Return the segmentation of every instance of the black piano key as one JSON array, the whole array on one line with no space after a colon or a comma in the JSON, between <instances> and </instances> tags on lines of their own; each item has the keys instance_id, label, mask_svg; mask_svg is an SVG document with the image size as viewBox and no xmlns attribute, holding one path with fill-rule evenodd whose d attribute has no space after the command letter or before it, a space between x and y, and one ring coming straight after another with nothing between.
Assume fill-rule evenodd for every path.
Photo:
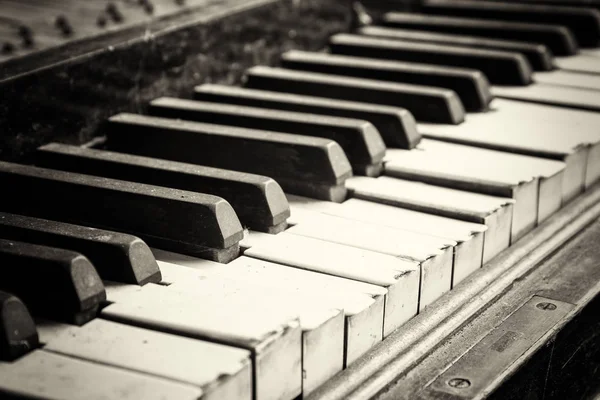
<instances>
[{"instance_id":1,"label":"black piano key","mask_svg":"<svg viewBox=\"0 0 600 400\"><path fill-rule=\"evenodd\" d=\"M272 178L235 171L206 167L158 159L55 143L39 147L36 154L36 164L46 167L70 171L191 191L223 197L231 204L243 225L255 230L276 233L285 229L290 212L286 197L281 188Z\"/></svg>"},{"instance_id":2,"label":"black piano key","mask_svg":"<svg viewBox=\"0 0 600 400\"><path fill-rule=\"evenodd\" d=\"M42 245L67 249L83 254L93 263L100 276L104 279L124 283L143 285L150 282L158 284L161 280L161 274L157 263L150 249L140 238L127 234L37 218L14 214L0 212L0 238L27 242Z\"/></svg>"},{"instance_id":3,"label":"black piano key","mask_svg":"<svg viewBox=\"0 0 600 400\"><path fill-rule=\"evenodd\" d=\"M575 55L578 50L578 44L574 36L566 27L558 25L548 25L480 19L438 16L407 13L390 12L383 16L382 23L387 26L405 29L467 35L482 36L492 38L513 40L523 42L541 43L547 46L553 54L558 56Z\"/></svg>"},{"instance_id":4,"label":"black piano key","mask_svg":"<svg viewBox=\"0 0 600 400\"><path fill-rule=\"evenodd\" d=\"M359 29L357 33L367 36L399 40L440 44L455 46L463 46L475 48L514 52L522 53L527 59L534 70L539 71L549 71L553 69L552 53L545 45L538 43L531 43L508 40L491 39L479 36L472 36L458 35L446 33L436 33L404 29L389 28L378 26L368 26Z\"/></svg>"},{"instance_id":5,"label":"black piano key","mask_svg":"<svg viewBox=\"0 0 600 400\"><path fill-rule=\"evenodd\" d=\"M285 133L319 137L334 140L344 149L356 175L378 176L382 169L382 162L385 151L385 145L379 133L373 125L366 121L361 120L267 109L164 97L151 101L149 108L150 114L168 118L177 118L199 122L212 123L246 128L270 130Z\"/></svg>"},{"instance_id":6,"label":"black piano key","mask_svg":"<svg viewBox=\"0 0 600 400\"><path fill-rule=\"evenodd\" d=\"M23 242L0 239L0 269L2 269L2 279L0 279L0 289L13 294L21 299L30 311L32 315L41 317L80 325L94 318L100 303L106 299L106 295L102 281L90 261L84 256L79 253L63 249L32 244Z\"/></svg>"},{"instance_id":7,"label":"black piano key","mask_svg":"<svg viewBox=\"0 0 600 400\"><path fill-rule=\"evenodd\" d=\"M39 346L39 339L35 323L27 308L20 299L9 293L4 291L0 291L0 361L12 361L34 349Z\"/></svg>"},{"instance_id":8,"label":"black piano key","mask_svg":"<svg viewBox=\"0 0 600 400\"><path fill-rule=\"evenodd\" d=\"M446 89L395 83L366 79L345 77L341 76L258 66L248 69L246 75L246 86L252 88L332 98L345 100L366 102L407 108L418 120L441 123L458 124L463 121L465 116L463 106L455 92Z\"/></svg>"},{"instance_id":9,"label":"black piano key","mask_svg":"<svg viewBox=\"0 0 600 400\"><path fill-rule=\"evenodd\" d=\"M345 55L403 61L477 69L482 71L493 84L526 85L532 82L532 72L531 67L524 56L518 53L483 49L474 49L469 47L440 45L431 43L418 43L407 41L398 41L366 36L347 34L337 34L330 38L329 46L332 53Z\"/></svg>"},{"instance_id":10,"label":"black piano key","mask_svg":"<svg viewBox=\"0 0 600 400\"><path fill-rule=\"evenodd\" d=\"M336 142L327 139L240 128L132 114L120 114L110 118L105 127L109 149L134 154L271 176L288 192L327 200L338 201L345 199L346 191L344 185L345 180L352 175L352 170L344 152Z\"/></svg>"},{"instance_id":11,"label":"black piano key","mask_svg":"<svg viewBox=\"0 0 600 400\"><path fill-rule=\"evenodd\" d=\"M402 108L332 99L250 89L227 85L203 84L195 88L194 97L199 100L266 108L360 119L369 121L374 125L381 135L387 147L410 149L414 148L420 141L420 135L417 131L415 119L408 110Z\"/></svg>"},{"instance_id":12,"label":"black piano key","mask_svg":"<svg viewBox=\"0 0 600 400\"><path fill-rule=\"evenodd\" d=\"M600 12L591 8L583 8L559 6L525 4L507 3L499 3L491 1L453 0L425 0L421 5L421 9L428 14L436 14L475 18L490 19L508 21L527 22L543 24L553 24L565 26L571 30L579 44L583 47L597 47L600 36Z\"/></svg>"},{"instance_id":13,"label":"black piano key","mask_svg":"<svg viewBox=\"0 0 600 400\"><path fill-rule=\"evenodd\" d=\"M218 261L227 262L239 254L239 242L243 236L242 227L232 207L224 200L218 197L180 190L56 170L4 162L0 162L0 183L6 188L13 188L0 196L0 209L14 213L119 231L137 235L151 245L173 251L192 254Z\"/></svg>"},{"instance_id":14,"label":"black piano key","mask_svg":"<svg viewBox=\"0 0 600 400\"><path fill-rule=\"evenodd\" d=\"M480 71L475 70L433 66L425 64L396 62L348 56L334 55L323 53L296 51L290 51L283 54L281 58L281 63L283 67L292 69L356 77L380 80L387 80L400 83L409 83L452 89L460 98L467 111L482 111L486 109L492 97L487 79Z\"/></svg>"}]
</instances>

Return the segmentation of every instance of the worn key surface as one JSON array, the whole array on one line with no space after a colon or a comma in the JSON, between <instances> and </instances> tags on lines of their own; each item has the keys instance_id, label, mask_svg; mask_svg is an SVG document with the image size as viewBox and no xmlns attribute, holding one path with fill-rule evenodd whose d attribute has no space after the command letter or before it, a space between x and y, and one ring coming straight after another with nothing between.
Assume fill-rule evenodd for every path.
<instances>
[{"instance_id":1,"label":"worn key surface","mask_svg":"<svg viewBox=\"0 0 600 400\"><path fill-rule=\"evenodd\" d=\"M352 197L365 200L406 208L414 210L485 225L489 228L485 231L483 261L485 263L511 244L511 229L513 218L513 199L495 197L436 186L394 178L382 177L376 179L363 177L356 177L346 182Z\"/></svg>"},{"instance_id":2,"label":"worn key surface","mask_svg":"<svg viewBox=\"0 0 600 400\"><path fill-rule=\"evenodd\" d=\"M35 349L39 344L39 338L35 323L28 310L21 300L10 293L4 291L0 291L0 361L12 361Z\"/></svg>"},{"instance_id":3,"label":"worn key surface","mask_svg":"<svg viewBox=\"0 0 600 400\"><path fill-rule=\"evenodd\" d=\"M527 87L505 86L496 86L492 88L492 93L497 97L528 102L592 111L596 112L600 111L600 92L589 88L571 87L557 86L550 84L539 83Z\"/></svg>"},{"instance_id":4,"label":"worn key surface","mask_svg":"<svg viewBox=\"0 0 600 400\"><path fill-rule=\"evenodd\" d=\"M223 277L266 288L275 288L291 293L308 293L324 304L343 309L345 321L344 354L344 367L350 364L369 349L382 340L384 333L384 319L388 327L385 333L409 319L413 315L387 301L388 290L381 286L311 271L299 269L250 257L242 256L231 262L224 268L212 262L161 250L154 250L161 266L171 263L187 267L202 275ZM163 268L165 279L169 284L190 286L189 279L173 273L173 268ZM316 365L310 366L330 373L335 371L331 362L321 362L315 357ZM315 380L311 376L312 383L306 383L306 375L304 390L315 386Z\"/></svg>"},{"instance_id":5,"label":"worn key surface","mask_svg":"<svg viewBox=\"0 0 600 400\"><path fill-rule=\"evenodd\" d=\"M17 296L22 300L33 315L61 320L69 323L82 324L95 317L100 302L106 299L106 295L102 281L93 266L87 258L80 254L72 251L11 240L0 239L0 266L3 270L3 277L0 281L0 290L6 291Z\"/></svg>"},{"instance_id":6,"label":"worn key surface","mask_svg":"<svg viewBox=\"0 0 600 400\"><path fill-rule=\"evenodd\" d=\"M435 300L451 288L454 248L457 243L451 240L397 229L389 227L376 225L325 214L309 210L298 209L294 211L296 225L286 231L291 234L304 236L341 244L390 255L419 263L421 276L420 293L420 310Z\"/></svg>"},{"instance_id":7,"label":"worn key surface","mask_svg":"<svg viewBox=\"0 0 600 400\"><path fill-rule=\"evenodd\" d=\"M0 162L0 182L7 187L20 187L1 198L0 205L7 211L119 231L127 232L139 236L150 244L183 252L189 252L220 261L226 261L237 256L239 240L243 237L242 228L233 208L226 201L219 197L186 191L44 168ZM39 196L43 196L44 201L40 201Z\"/></svg>"},{"instance_id":8,"label":"worn key surface","mask_svg":"<svg viewBox=\"0 0 600 400\"><path fill-rule=\"evenodd\" d=\"M39 148L36 153L36 163L46 167L166 187L213 195L222 197L230 203L243 224L253 229L273 233L281 231L286 227L286 219L289 215L289 208L281 187L271 178L247 173L201 166L107 151L55 143L52 143Z\"/></svg>"},{"instance_id":9,"label":"worn key surface","mask_svg":"<svg viewBox=\"0 0 600 400\"><path fill-rule=\"evenodd\" d=\"M351 163L356 174L371 176L377 176L381 170L381 163L385 150L385 145L379 133L374 126L367 121L345 118L258 108L243 106L164 97L151 101L149 110L152 115L170 118L178 118L202 122L275 131L285 133L319 137L336 141L343 148Z\"/></svg>"},{"instance_id":10,"label":"worn key surface","mask_svg":"<svg viewBox=\"0 0 600 400\"><path fill-rule=\"evenodd\" d=\"M422 145L420 151L412 152L397 150L387 156L385 175L468 191L515 199L514 212L516 222L512 227L512 237L518 239L535 227L539 221L547 218L548 214L558 210L562 202L562 172L565 164L552 160L547 160L471 147L432 141L432 145L427 146L427 142ZM541 199L542 179L545 185L543 192L546 196ZM554 177L553 181L548 183L544 179ZM545 213L540 218L539 213L541 209Z\"/></svg>"},{"instance_id":11,"label":"worn key surface","mask_svg":"<svg viewBox=\"0 0 600 400\"><path fill-rule=\"evenodd\" d=\"M98 318L82 326L74 326L47 321L38 322L38 328L46 351L91 362L133 371L194 386L202 390L202 399L216 400L221 399L252 400L252 367L249 351L222 345L113 322Z\"/></svg>"},{"instance_id":12,"label":"worn key surface","mask_svg":"<svg viewBox=\"0 0 600 400\"><path fill-rule=\"evenodd\" d=\"M397 29L378 26L365 26L356 31L362 35L407 41L433 43L447 45L468 47L521 53L526 57L534 71L548 71L553 69L553 59L552 54L545 45L537 43L517 42L519 41L492 39L481 36L472 36L444 33L436 33L432 32L403 29Z\"/></svg>"},{"instance_id":13,"label":"worn key surface","mask_svg":"<svg viewBox=\"0 0 600 400\"><path fill-rule=\"evenodd\" d=\"M199 100L242 105L248 106L325 115L360 119L368 121L378 130L387 146L411 149L420 141L420 135L417 131L414 118L410 112L403 108L334 99L327 99L320 97L300 95L252 89L226 85L210 84L204 84L194 88L194 98Z\"/></svg>"},{"instance_id":14,"label":"worn key surface","mask_svg":"<svg viewBox=\"0 0 600 400\"><path fill-rule=\"evenodd\" d=\"M283 264L293 267L350 279L385 287L388 291L386 298L386 317L384 321L384 338L394 330L400 323L417 314L419 305L420 267L417 262L398 258L390 255L340 244L284 232L277 235L267 235L251 231L243 243L245 256Z\"/></svg>"},{"instance_id":15,"label":"worn key surface","mask_svg":"<svg viewBox=\"0 0 600 400\"><path fill-rule=\"evenodd\" d=\"M298 315L302 333L302 392L305 396L342 369L344 364L344 349L345 331L344 310L337 304L333 304L327 296L320 295L317 291L291 290L274 286L258 285L251 282L213 273L206 274L196 269L174 264L161 262L161 268L174 283L169 286L169 290L194 294L200 299L221 299L227 297L229 301L234 298L240 299L244 302L251 300L258 309L264 308L263 304L275 303L280 307Z\"/></svg>"},{"instance_id":16,"label":"worn key surface","mask_svg":"<svg viewBox=\"0 0 600 400\"><path fill-rule=\"evenodd\" d=\"M480 49L463 46L453 46L430 43L390 40L389 39L348 34L338 34L330 37L329 46L334 54L404 61L476 69L482 71L492 83L504 85L526 85L532 82L531 67L524 56L519 53L484 49Z\"/></svg>"},{"instance_id":17,"label":"worn key surface","mask_svg":"<svg viewBox=\"0 0 600 400\"><path fill-rule=\"evenodd\" d=\"M276 132L239 128L131 114L120 114L110 118L105 128L109 149L134 154L265 175L273 178L287 191L334 201L343 201L346 193L342 183L352 174L351 166L342 148L335 142L327 139L297 135L289 135Z\"/></svg>"},{"instance_id":18,"label":"worn key surface","mask_svg":"<svg viewBox=\"0 0 600 400\"><path fill-rule=\"evenodd\" d=\"M549 25L469 18L450 17L396 12L391 12L384 15L382 21L383 25L405 29L429 31L433 32L482 36L490 38L507 39L522 42L540 43L546 45L554 55L573 55L577 53L578 45L574 36L566 27L558 25Z\"/></svg>"},{"instance_id":19,"label":"worn key surface","mask_svg":"<svg viewBox=\"0 0 600 400\"><path fill-rule=\"evenodd\" d=\"M452 276L452 285L457 284L472 272L481 267L483 254L484 234L487 229L485 225L468 222L415 211L358 199L349 199L340 204L312 199L299 196L288 195L293 216L298 209L304 209L366 223L408 231L451 240L455 242Z\"/></svg>"},{"instance_id":20,"label":"worn key surface","mask_svg":"<svg viewBox=\"0 0 600 400\"><path fill-rule=\"evenodd\" d=\"M406 160L405 168L397 164L405 172L410 173L412 163L427 175L431 172L435 176L439 171L443 176L446 172L453 176L449 179L461 180L460 176L464 174L464 180L463 184L456 183L456 188L472 188L473 191L503 196L502 192L480 190L474 187L482 184L482 187L494 180L493 176L512 177L513 184L537 178L539 182L537 213L537 222L541 223L561 207L563 198L564 172L566 166L565 162L538 157L534 157L445 142L429 139L425 139L420 147L420 155L408 155L401 151L394 151L387 154L387 159L391 162ZM469 160L458 166L455 160ZM431 164L424 166L424 161Z\"/></svg>"},{"instance_id":21,"label":"worn key surface","mask_svg":"<svg viewBox=\"0 0 600 400\"><path fill-rule=\"evenodd\" d=\"M156 400L197 400L202 394L201 389L189 385L127 370L90 362L57 354L43 350L36 350L11 363L0 362L0 394L4 398L33 399L45 398L66 400L93 399L97 400L104 399L127 400L141 399Z\"/></svg>"},{"instance_id":22,"label":"worn key surface","mask_svg":"<svg viewBox=\"0 0 600 400\"><path fill-rule=\"evenodd\" d=\"M149 282L157 283L161 281L160 271L150 249L140 238L127 234L60 222L14 214L0 212L0 238L27 242L66 249L81 253L89 259L93 264L101 278L126 283L143 285Z\"/></svg>"},{"instance_id":23,"label":"worn key surface","mask_svg":"<svg viewBox=\"0 0 600 400\"><path fill-rule=\"evenodd\" d=\"M420 130L426 137L468 145L559 160L566 163L563 182L563 203L569 201L600 177L600 154L598 126L600 118L596 113L504 99L495 99L491 105L491 113L470 114L468 119L457 129L450 125L419 124Z\"/></svg>"},{"instance_id":24,"label":"worn key surface","mask_svg":"<svg viewBox=\"0 0 600 400\"><path fill-rule=\"evenodd\" d=\"M427 0L423 2L421 10L429 14L451 15L464 17L500 20L562 25L570 29L579 44L583 47L597 47L600 34L600 11L590 8L583 8L560 6L507 3L501 3L490 1L450 0Z\"/></svg>"},{"instance_id":25,"label":"worn key surface","mask_svg":"<svg viewBox=\"0 0 600 400\"><path fill-rule=\"evenodd\" d=\"M431 122L457 124L464 120L464 109L456 93L450 90L416 85L394 83L367 79L346 77L334 75L290 70L261 66L248 69L246 73L246 86L252 88L299 94L303 94L331 98L355 101L360 101L407 108L417 119Z\"/></svg>"},{"instance_id":26,"label":"worn key surface","mask_svg":"<svg viewBox=\"0 0 600 400\"><path fill-rule=\"evenodd\" d=\"M486 109L492 98L488 81L484 74L477 70L447 67L439 67L434 65L405 62L386 61L379 59L373 59L313 52L295 51L285 52L281 57L281 63L285 68L379 80L385 80L446 88L454 91L460 98L467 111L480 111Z\"/></svg>"},{"instance_id":27,"label":"worn key surface","mask_svg":"<svg viewBox=\"0 0 600 400\"><path fill-rule=\"evenodd\" d=\"M254 398L258 400L267 399L293 398L300 394L302 379L301 367L302 353L302 334L297 315L292 311L274 301L266 302L264 296L236 296L234 292L224 296L217 296L212 292L202 297L202 289L196 294L189 291L169 290L173 288L150 284L143 287L128 285L107 285L107 295L109 300L114 302L101 311L101 317L122 323L241 348L251 351L253 366Z\"/></svg>"}]
</instances>

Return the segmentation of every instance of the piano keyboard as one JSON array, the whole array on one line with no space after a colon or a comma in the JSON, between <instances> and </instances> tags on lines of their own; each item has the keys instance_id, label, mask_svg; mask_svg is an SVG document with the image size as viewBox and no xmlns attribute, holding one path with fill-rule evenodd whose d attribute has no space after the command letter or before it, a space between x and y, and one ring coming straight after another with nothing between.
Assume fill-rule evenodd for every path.
<instances>
[{"instance_id":1,"label":"piano keyboard","mask_svg":"<svg viewBox=\"0 0 600 400\"><path fill-rule=\"evenodd\" d=\"M458 0L425 0L419 14L389 12L371 25L331 36L325 52L290 51L281 55L279 67L257 66L247 69L242 87L205 83L194 88L193 99L159 97L148 104L147 114L119 113L107 119L100 130L104 138L84 146L50 142L36 150L32 165L0 161L0 184L11 189L0 196L0 265L6 269L0 288L0 394L22 398L205 399L287 400L297 398L334 398L326 385L394 339L394 334L459 288L468 288L469 278L579 204L584 192L593 193L600 174L600 49L600 11L560 0L548 5ZM57 19L54 33L44 33L34 46L53 47L57 35L89 34L156 13L167 15L182 6L177 1L163 9L148 1L116 7L99 2L81 8L82 20L96 22L86 30L70 17ZM11 57L17 44L11 32L0 31L4 57ZM9 2L15 21L27 14L27 6ZM33 46L28 32L21 29L22 52ZM40 7L54 11L66 6L47 0Z\"/></svg>"}]
</instances>

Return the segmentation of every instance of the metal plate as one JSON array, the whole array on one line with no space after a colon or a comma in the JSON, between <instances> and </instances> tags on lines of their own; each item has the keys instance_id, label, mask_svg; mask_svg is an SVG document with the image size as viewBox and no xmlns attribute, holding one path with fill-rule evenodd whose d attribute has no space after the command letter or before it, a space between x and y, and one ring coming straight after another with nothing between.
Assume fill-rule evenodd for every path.
<instances>
[{"instance_id":1,"label":"metal plate","mask_svg":"<svg viewBox=\"0 0 600 400\"><path fill-rule=\"evenodd\" d=\"M516 360L523 355L541 339L575 307L571 304L539 296L534 296L501 323L436 379L431 383L430 388L450 394L454 397L463 398L478 398L485 394L487 388Z\"/></svg>"}]
</instances>

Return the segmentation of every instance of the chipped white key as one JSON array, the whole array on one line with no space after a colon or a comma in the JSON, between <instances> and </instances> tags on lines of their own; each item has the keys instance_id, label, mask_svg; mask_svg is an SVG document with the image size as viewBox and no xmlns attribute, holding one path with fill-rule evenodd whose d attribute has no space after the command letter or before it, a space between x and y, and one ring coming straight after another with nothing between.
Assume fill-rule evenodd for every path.
<instances>
[{"instance_id":1,"label":"chipped white key","mask_svg":"<svg viewBox=\"0 0 600 400\"><path fill-rule=\"evenodd\" d=\"M452 280L454 286L471 273L481 267L483 255L484 233L487 229L485 225L468 222L415 211L358 199L350 199L341 204L323 201L297 196L287 195L292 213L291 222L298 209L307 209L337 216L353 220L357 220L382 226L387 226L395 228L453 240L457 243L454 249L453 276Z\"/></svg>"},{"instance_id":2,"label":"chipped white key","mask_svg":"<svg viewBox=\"0 0 600 400\"><path fill-rule=\"evenodd\" d=\"M600 133L597 128L600 124L600 114L591 112L504 99L494 99L491 104L491 111L484 113L473 113L468 115L465 122L457 126L434 124L419 124L418 129L425 137L451 142L564 161L565 165L563 181L563 204L572 199L600 178Z\"/></svg>"},{"instance_id":3,"label":"chipped white key","mask_svg":"<svg viewBox=\"0 0 600 400\"><path fill-rule=\"evenodd\" d=\"M519 238L560 208L562 201L562 191L564 163L559 161L504 152L450 143L424 138L416 151L408 151L397 149L388 149L386 156L386 175L459 189L515 199L514 214L517 221L521 221L522 225L512 225L512 237Z\"/></svg>"},{"instance_id":4,"label":"chipped white key","mask_svg":"<svg viewBox=\"0 0 600 400\"><path fill-rule=\"evenodd\" d=\"M107 300L116 302L103 309L99 315L104 318L124 323L209 341L246 349L252 351L254 378L254 399L275 399L296 397L301 391L301 349L302 333L297 316L275 302L267 303L261 298L241 298L234 296L210 296L200 297L196 294L171 290L167 287L149 284L113 294L114 285L106 284Z\"/></svg>"},{"instance_id":5,"label":"chipped white key","mask_svg":"<svg viewBox=\"0 0 600 400\"><path fill-rule=\"evenodd\" d=\"M277 235L268 235L255 232L250 232L241 243L246 250L243 255L303 269L369 283L387 288L384 324L384 336L388 335L396 324L390 321L403 321L417 314L419 307L420 269L416 262L402 259L384 254L302 236L289 234L285 232Z\"/></svg>"},{"instance_id":6,"label":"chipped white key","mask_svg":"<svg viewBox=\"0 0 600 400\"><path fill-rule=\"evenodd\" d=\"M63 400L78 400L82 399L97 400L113 399L118 400L135 400L139 399L156 400L197 400L202 394L200 389L193 386L127 370L85 361L53 353L43 350L35 350L13 362L0 362L0 397L4 398L12 396L20 398Z\"/></svg>"},{"instance_id":7,"label":"chipped white key","mask_svg":"<svg viewBox=\"0 0 600 400\"><path fill-rule=\"evenodd\" d=\"M425 307L451 288L453 261L453 249L456 243L452 240L371 224L308 210L296 209L294 219L298 224L287 230L287 233L309 237L386 254L416 262L419 264L421 272L420 299L420 308Z\"/></svg>"},{"instance_id":8,"label":"chipped white key","mask_svg":"<svg viewBox=\"0 0 600 400\"><path fill-rule=\"evenodd\" d=\"M36 324L45 345L44 350L87 361L126 369L196 386L202 390L202 399L210 400L225 399L252 399L252 371L249 351L241 349L127 325L101 319L95 319L82 326L75 326L46 321Z\"/></svg>"},{"instance_id":9,"label":"chipped white key","mask_svg":"<svg viewBox=\"0 0 600 400\"><path fill-rule=\"evenodd\" d=\"M483 224L488 227L484 237L483 262L486 262L510 245L510 235L513 216L514 199L501 198L440 187L421 183L386 177L364 179L358 178L351 178L346 185L353 197L360 199L411 209L417 211Z\"/></svg>"},{"instance_id":10,"label":"chipped white key","mask_svg":"<svg viewBox=\"0 0 600 400\"><path fill-rule=\"evenodd\" d=\"M232 278L228 276L206 273L196 269L170 263L160 262L161 272L166 274L167 278L175 282L168 290L194 294L203 300L216 300L227 297L229 302L235 298L242 302L251 300L255 307L261 308L261 304L277 303L281 307L299 316L300 323L302 330L302 359L303 381L302 392L306 395L342 369L344 364L344 314L342 308L333 304L328 298L306 291L291 291L271 286L258 286L244 280Z\"/></svg>"},{"instance_id":11,"label":"chipped white key","mask_svg":"<svg viewBox=\"0 0 600 400\"><path fill-rule=\"evenodd\" d=\"M240 280L249 284L266 287L276 287L283 290L295 292L306 292L320 297L321 301L330 302L332 306L344 309L346 323L345 342L346 354L344 364L348 365L377 343L382 340L384 329L384 301L386 308L385 331L389 333L414 316L414 309L404 309L405 304L395 305L387 302L387 288L353 280L287 266L245 256L240 257L225 266L217 263L184 255L153 249L163 274L163 281L178 285L188 285L187 280L180 274L180 270L170 268L168 264L173 263L191 268L207 276L215 275Z\"/></svg>"}]
</instances>

